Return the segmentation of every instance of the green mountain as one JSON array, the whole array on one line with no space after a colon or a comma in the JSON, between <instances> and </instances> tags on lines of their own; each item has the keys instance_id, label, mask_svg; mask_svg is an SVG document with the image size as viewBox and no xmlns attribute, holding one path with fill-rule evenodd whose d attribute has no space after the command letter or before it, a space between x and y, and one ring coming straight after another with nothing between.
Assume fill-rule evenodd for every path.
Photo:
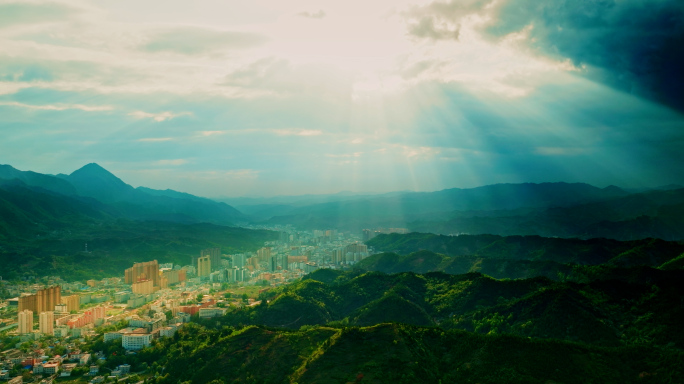
<instances>
[{"instance_id":1,"label":"green mountain","mask_svg":"<svg viewBox=\"0 0 684 384\"><path fill-rule=\"evenodd\" d=\"M277 239L277 232L251 230L204 223L181 223L166 221L145 221L128 219L115 204L105 204L94 199L76 195L67 196L36 187L29 186L17 179L6 181L0 179L0 260L4 280L28 276L57 275L70 280L81 280L119 275L134 262L156 259L161 262L172 262L183 265L189 264L191 255L197 255L202 248L221 247L224 252L254 251L262 246L264 242Z\"/></svg>"},{"instance_id":2,"label":"green mountain","mask_svg":"<svg viewBox=\"0 0 684 384\"><path fill-rule=\"evenodd\" d=\"M85 225L112 218L105 205L91 199L85 199L74 196L66 196L50 192L40 188L30 187L18 179L8 181L0 180L0 240L11 241L43 235L55 230L65 229L74 224Z\"/></svg>"},{"instance_id":3,"label":"green mountain","mask_svg":"<svg viewBox=\"0 0 684 384\"><path fill-rule=\"evenodd\" d=\"M8 181L13 180L18 180L29 186L37 187L54 192L69 196L72 196L77 194L76 188L68 182L58 177L50 175L46 175L29 171L20 171L9 165L0 165L0 180Z\"/></svg>"},{"instance_id":4,"label":"green mountain","mask_svg":"<svg viewBox=\"0 0 684 384\"><path fill-rule=\"evenodd\" d=\"M196 222L209 222L219 224L232 224L246 220L245 216L234 208L224 203L221 203L187 194L169 190L165 191L158 191L146 188L134 188L97 164L92 163L85 166L69 175L59 175L62 179L66 180L75 187L79 195L93 198L104 203L109 204L120 212L123 217L138 220L155 220L191 223Z\"/></svg>"},{"instance_id":5,"label":"green mountain","mask_svg":"<svg viewBox=\"0 0 684 384\"><path fill-rule=\"evenodd\" d=\"M263 325L290 329L317 325L340 326L365 326L388 322L439 327L443 329L461 329L484 334L509 334L527 337L564 340L604 346L636 345L684 348L684 335L676 320L684 315L681 299L684 290L678 280L684 277L684 270L666 271L645 267L622 269L615 267L582 267L596 269L576 274L577 280L555 281L542 277L512 280L499 280L477 273L454 275L433 272L425 274L401 273L391 275L375 272L335 272L338 277L326 284L318 279L330 281L330 272L314 272L301 281L263 294L261 306L235 312L221 321L227 325Z\"/></svg>"},{"instance_id":6,"label":"green mountain","mask_svg":"<svg viewBox=\"0 0 684 384\"><path fill-rule=\"evenodd\" d=\"M137 355L119 359L133 364L134 370L144 363L159 375L157 383L193 382L198 383L440 383L660 383L677 382L684 372L681 362L684 355L681 351L629 346L615 348L595 347L574 343L531 339L501 335L480 335L461 331L394 324L381 324L370 327L337 329L322 327L299 331L278 330L255 326L237 330L230 328L212 329L190 325L182 329L176 338L160 339L154 347L143 351Z\"/></svg>"},{"instance_id":7,"label":"green mountain","mask_svg":"<svg viewBox=\"0 0 684 384\"><path fill-rule=\"evenodd\" d=\"M303 280L265 293L259 306L235 310L224 317L205 320L183 327L174 338L163 338L135 355L125 356L120 346L96 341L94 348L121 355L106 361L108 367L127 362L137 369L148 367L156 376L156 383L416 383L462 382L467 383L676 383L684 372L684 335L679 324L684 311L681 305L683 271L664 271L645 267L625 269L610 267L597 272L589 283L554 282L546 278L499 280L475 273L462 275L401 273L392 275L351 271L318 270Z\"/></svg>"},{"instance_id":8,"label":"green mountain","mask_svg":"<svg viewBox=\"0 0 684 384\"><path fill-rule=\"evenodd\" d=\"M622 241L600 238L586 240L578 239L550 238L535 236L517 236L471 235L449 236L426 233L412 233L408 234L381 234L366 243L379 251L408 254L422 250L437 252L450 256L473 256L484 259L509 260L526 260L543 262L568 263L584 265L596 265L607 263L618 266L632 266L645 265L656 267L684 253L684 243L657 239L645 239L629 241ZM362 261L369 265L375 262L375 256Z\"/></svg>"}]
</instances>

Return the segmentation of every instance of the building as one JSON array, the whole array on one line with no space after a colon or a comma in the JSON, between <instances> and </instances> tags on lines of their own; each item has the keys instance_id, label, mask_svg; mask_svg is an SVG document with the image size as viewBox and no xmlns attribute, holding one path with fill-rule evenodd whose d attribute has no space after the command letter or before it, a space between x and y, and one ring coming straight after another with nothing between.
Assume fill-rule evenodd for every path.
<instances>
[{"instance_id":1,"label":"building","mask_svg":"<svg viewBox=\"0 0 684 384\"><path fill-rule=\"evenodd\" d=\"M151 280L154 287L159 287L160 285L159 266L157 260L147 262L139 263L135 263L132 267L125 270L125 284L132 284L143 281L147 280Z\"/></svg>"},{"instance_id":2,"label":"building","mask_svg":"<svg viewBox=\"0 0 684 384\"><path fill-rule=\"evenodd\" d=\"M258 258L260 262L269 261L272 255L271 253L272 249L271 247L263 247L257 251L257 258Z\"/></svg>"},{"instance_id":3,"label":"building","mask_svg":"<svg viewBox=\"0 0 684 384\"><path fill-rule=\"evenodd\" d=\"M64 325L63 326L59 326L54 328L53 333L54 336L57 337L63 338L68 336L70 330L68 326Z\"/></svg>"},{"instance_id":4,"label":"building","mask_svg":"<svg viewBox=\"0 0 684 384\"><path fill-rule=\"evenodd\" d=\"M178 270L171 269L162 271L161 284L161 288L168 288L169 286L177 284L184 281L187 279L185 270Z\"/></svg>"},{"instance_id":5,"label":"building","mask_svg":"<svg viewBox=\"0 0 684 384\"><path fill-rule=\"evenodd\" d=\"M18 312L18 334L28 334L32 332L33 328L33 311L25 309L25 310Z\"/></svg>"},{"instance_id":6,"label":"building","mask_svg":"<svg viewBox=\"0 0 684 384\"><path fill-rule=\"evenodd\" d=\"M43 374L50 375L52 375L58 372L60 365L60 363L56 361L51 361L49 362L44 364L43 367Z\"/></svg>"},{"instance_id":7,"label":"building","mask_svg":"<svg viewBox=\"0 0 684 384\"><path fill-rule=\"evenodd\" d=\"M234 267L243 268L247 262L245 254L234 254L236 255L232 255L231 260L232 258L232 267Z\"/></svg>"},{"instance_id":8,"label":"building","mask_svg":"<svg viewBox=\"0 0 684 384\"><path fill-rule=\"evenodd\" d=\"M220 317L226 314L227 309L223 308L200 308L199 311L199 317L201 318L205 318Z\"/></svg>"},{"instance_id":9,"label":"building","mask_svg":"<svg viewBox=\"0 0 684 384\"><path fill-rule=\"evenodd\" d=\"M377 236L377 234L374 230L368 229L363 229L362 234L362 238L364 242L368 241Z\"/></svg>"},{"instance_id":10,"label":"building","mask_svg":"<svg viewBox=\"0 0 684 384\"><path fill-rule=\"evenodd\" d=\"M71 296L62 297L61 299L61 303L67 306L66 307L67 312L78 311L80 307L80 296L78 295L69 295Z\"/></svg>"},{"instance_id":11,"label":"building","mask_svg":"<svg viewBox=\"0 0 684 384\"><path fill-rule=\"evenodd\" d=\"M245 264L246 266L250 266L254 269L259 269L259 261L258 257L249 257L251 258L247 258Z\"/></svg>"},{"instance_id":12,"label":"building","mask_svg":"<svg viewBox=\"0 0 684 384\"><path fill-rule=\"evenodd\" d=\"M143 295L147 295L152 293L159 289L159 287L155 287L152 280L142 280L144 281L135 282L133 283L131 288L133 292L139 294Z\"/></svg>"},{"instance_id":13,"label":"building","mask_svg":"<svg viewBox=\"0 0 684 384\"><path fill-rule=\"evenodd\" d=\"M302 262L304 263L308 262L308 256L299 255L297 256L288 256L288 261L287 259L288 264L294 263L298 263Z\"/></svg>"},{"instance_id":14,"label":"building","mask_svg":"<svg viewBox=\"0 0 684 384\"><path fill-rule=\"evenodd\" d=\"M46 311L48 312L43 312L39 314L39 329L42 334L52 336L54 332L54 312L50 311Z\"/></svg>"},{"instance_id":15,"label":"building","mask_svg":"<svg viewBox=\"0 0 684 384\"><path fill-rule=\"evenodd\" d=\"M129 350L139 350L151 345L152 335L148 333L132 333L130 334L124 334L122 337L122 345L124 349Z\"/></svg>"},{"instance_id":16,"label":"building","mask_svg":"<svg viewBox=\"0 0 684 384\"><path fill-rule=\"evenodd\" d=\"M167 326L169 327L164 327L160 329L160 336L163 337L173 337L175 334L177 330L177 327L175 326Z\"/></svg>"},{"instance_id":17,"label":"building","mask_svg":"<svg viewBox=\"0 0 684 384\"><path fill-rule=\"evenodd\" d=\"M199 257L197 260L197 276L202 277L209 276L211 272L211 265L212 263L210 254L205 256Z\"/></svg>"},{"instance_id":18,"label":"building","mask_svg":"<svg viewBox=\"0 0 684 384\"><path fill-rule=\"evenodd\" d=\"M18 311L29 310L35 313L39 313L47 311L54 311L56 305L61 303L61 286L53 286L47 288L38 290L35 294L27 295L19 297L18 304Z\"/></svg>"},{"instance_id":19,"label":"building","mask_svg":"<svg viewBox=\"0 0 684 384\"><path fill-rule=\"evenodd\" d=\"M200 257L209 256L211 261L210 267L211 267L210 271L215 271L221 269L221 249L217 247L213 248L205 249L200 252Z\"/></svg>"}]
</instances>

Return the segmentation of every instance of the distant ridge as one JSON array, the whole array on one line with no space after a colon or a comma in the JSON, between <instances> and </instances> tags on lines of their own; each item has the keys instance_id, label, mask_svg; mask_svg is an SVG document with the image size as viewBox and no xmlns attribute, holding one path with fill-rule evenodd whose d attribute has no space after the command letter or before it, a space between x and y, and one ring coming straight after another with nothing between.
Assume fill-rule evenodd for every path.
<instances>
[{"instance_id":1,"label":"distant ridge","mask_svg":"<svg viewBox=\"0 0 684 384\"><path fill-rule=\"evenodd\" d=\"M60 174L56 176L20 171L8 165L0 165L0 179L7 181L18 180L29 188L41 188L36 192L48 191L67 196L93 199L105 204L104 209L109 214L129 219L142 220L154 220L191 223L205 222L226 225L246 221L245 216L233 207L223 203L172 190L160 191L142 187L134 188L98 164L90 163L68 175Z\"/></svg>"},{"instance_id":2,"label":"distant ridge","mask_svg":"<svg viewBox=\"0 0 684 384\"><path fill-rule=\"evenodd\" d=\"M77 190L79 195L91 197L95 198L100 201L107 203L129 198L132 193L134 193L135 189L96 163L90 163L68 175L59 175L64 179L70 182Z\"/></svg>"},{"instance_id":3,"label":"distant ridge","mask_svg":"<svg viewBox=\"0 0 684 384\"><path fill-rule=\"evenodd\" d=\"M0 165L0 179L10 180L15 179L20 180L28 186L37 187L50 191L66 195L76 195L77 193L76 189L70 183L55 176L42 174L30 171L20 171L9 165Z\"/></svg>"}]
</instances>

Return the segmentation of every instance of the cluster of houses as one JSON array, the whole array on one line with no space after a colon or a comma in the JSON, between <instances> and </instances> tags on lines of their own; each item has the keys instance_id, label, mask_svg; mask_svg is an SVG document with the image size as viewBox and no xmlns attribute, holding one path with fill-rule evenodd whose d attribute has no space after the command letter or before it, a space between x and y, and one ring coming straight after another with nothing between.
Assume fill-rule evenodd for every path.
<instances>
[{"instance_id":1,"label":"cluster of houses","mask_svg":"<svg viewBox=\"0 0 684 384\"><path fill-rule=\"evenodd\" d=\"M18 349L10 349L0 353L0 379L9 380L7 384L19 384L23 381L21 375L10 379L10 370L19 363L24 369L31 370L39 383L51 384L55 378L71 376L72 371L79 366L89 366L89 374L97 373L99 369L97 365L90 365L92 358L91 354L79 350L75 350L63 355L57 355L50 357L45 354L45 350L36 350L32 352L24 352Z\"/></svg>"}]
</instances>

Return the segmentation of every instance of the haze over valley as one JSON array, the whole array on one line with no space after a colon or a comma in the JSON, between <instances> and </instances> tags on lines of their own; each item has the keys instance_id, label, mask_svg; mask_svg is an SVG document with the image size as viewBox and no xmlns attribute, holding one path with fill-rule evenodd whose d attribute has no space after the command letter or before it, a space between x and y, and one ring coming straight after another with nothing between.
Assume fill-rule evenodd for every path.
<instances>
[{"instance_id":1,"label":"haze over valley","mask_svg":"<svg viewBox=\"0 0 684 384\"><path fill-rule=\"evenodd\" d=\"M247 383L679 383L684 375L684 289L684 50L684 2L673 0L349 0L204 0L200 2L109 0L0 0L0 379L12 384L187 383L212 384Z\"/></svg>"}]
</instances>

